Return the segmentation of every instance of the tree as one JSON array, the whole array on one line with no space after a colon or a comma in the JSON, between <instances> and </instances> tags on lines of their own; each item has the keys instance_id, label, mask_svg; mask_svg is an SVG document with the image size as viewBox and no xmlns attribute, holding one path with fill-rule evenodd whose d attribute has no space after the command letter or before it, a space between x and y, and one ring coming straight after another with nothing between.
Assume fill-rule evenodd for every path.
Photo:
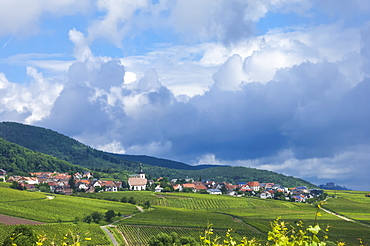
<instances>
[{"instance_id":1,"label":"tree","mask_svg":"<svg viewBox=\"0 0 370 246\"><path fill-rule=\"evenodd\" d=\"M128 203L135 204L136 204L136 202L134 198L135 197L130 197L128 201Z\"/></svg>"},{"instance_id":2,"label":"tree","mask_svg":"<svg viewBox=\"0 0 370 246\"><path fill-rule=\"evenodd\" d=\"M114 211L113 210L109 210L105 213L105 217L106 221L111 222L112 220L116 215Z\"/></svg>"},{"instance_id":3,"label":"tree","mask_svg":"<svg viewBox=\"0 0 370 246\"><path fill-rule=\"evenodd\" d=\"M151 204L150 205L150 201L146 201L143 205L143 208L146 209L150 208Z\"/></svg>"},{"instance_id":4,"label":"tree","mask_svg":"<svg viewBox=\"0 0 370 246\"><path fill-rule=\"evenodd\" d=\"M123 196L125 197L122 197L120 201L123 203L127 203L128 201L127 197Z\"/></svg>"},{"instance_id":5,"label":"tree","mask_svg":"<svg viewBox=\"0 0 370 246\"><path fill-rule=\"evenodd\" d=\"M87 223L91 223L93 219L91 215L88 215L84 217L83 221Z\"/></svg>"},{"instance_id":6,"label":"tree","mask_svg":"<svg viewBox=\"0 0 370 246\"><path fill-rule=\"evenodd\" d=\"M9 187L13 189L23 190L24 189L22 185L16 181L13 181L11 185Z\"/></svg>"},{"instance_id":7,"label":"tree","mask_svg":"<svg viewBox=\"0 0 370 246\"><path fill-rule=\"evenodd\" d=\"M99 223L102 218L102 215L98 212L93 212L91 215L92 219L95 223Z\"/></svg>"},{"instance_id":8,"label":"tree","mask_svg":"<svg viewBox=\"0 0 370 246\"><path fill-rule=\"evenodd\" d=\"M68 182L68 183L70 187L70 188L74 190L76 188L75 185L75 179L73 173L72 173L71 177Z\"/></svg>"}]
</instances>

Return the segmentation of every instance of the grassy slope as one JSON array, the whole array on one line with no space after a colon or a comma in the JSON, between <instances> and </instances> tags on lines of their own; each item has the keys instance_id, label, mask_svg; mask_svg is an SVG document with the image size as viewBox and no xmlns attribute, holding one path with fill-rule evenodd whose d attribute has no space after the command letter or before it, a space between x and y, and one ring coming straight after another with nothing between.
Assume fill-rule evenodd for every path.
<instances>
[{"instance_id":1,"label":"grassy slope","mask_svg":"<svg viewBox=\"0 0 370 246\"><path fill-rule=\"evenodd\" d=\"M60 195L56 195L54 199L47 199L45 195L51 195L38 192L31 192L21 191L0 187L1 214L23 218L43 222L73 221L77 218L81 219L88 214L96 211L102 213L103 213L111 209L122 214L131 214L137 211L136 207L130 204L124 204L116 202L107 201L84 198L75 197Z\"/></svg>"},{"instance_id":2,"label":"grassy slope","mask_svg":"<svg viewBox=\"0 0 370 246\"><path fill-rule=\"evenodd\" d=\"M324 207L330 210L338 213L347 217L370 225L370 197L365 197L366 194L369 194L369 192L361 191L327 191L332 195L337 197L328 199Z\"/></svg>"},{"instance_id":3,"label":"grassy slope","mask_svg":"<svg viewBox=\"0 0 370 246\"><path fill-rule=\"evenodd\" d=\"M125 226L126 230L130 229L134 231L141 230L142 233L152 231L151 226L167 228L172 227L182 227L192 235L198 233L200 229L205 228L208 222L213 224L216 230L235 229L243 235L254 236L261 238L265 238L270 222L278 217L292 224L302 219L308 225L312 225L316 210L314 206L306 204L248 198L238 198L222 196L179 193L167 194L162 198L151 192L124 192L95 194L98 196L108 196L119 199L123 196L134 197L138 201L150 200L152 204L156 203L153 208L143 213L135 213L136 209L133 205L116 202L77 197L59 196L52 200L42 199L43 193L36 193L0 188L0 201L3 208L2 213L40 221L48 222L61 220L65 221L72 220L76 217L81 217L93 211L105 212L109 209L126 214L136 214L132 217L119 222ZM333 241L344 239L348 245L357 245L357 237L363 237L365 245L369 245L370 239L368 234L369 228L353 223L344 221L333 215L323 213L318 222L324 229L327 225L331 225L329 236ZM350 211L357 211L358 217L363 218L369 215L367 210L363 210L365 201L360 193L343 193L337 193L338 197L343 196L343 204L337 207L335 211L342 214ZM43 200L19 201L23 199L41 199ZM342 198L335 198L336 202ZM350 204L351 210L346 205ZM356 203L352 201L363 201ZM8 200L13 202L5 202Z\"/></svg>"},{"instance_id":4,"label":"grassy slope","mask_svg":"<svg viewBox=\"0 0 370 246\"><path fill-rule=\"evenodd\" d=\"M205 228L208 221L212 223L215 229L221 229L232 228L242 232L250 236L249 231L261 232L253 235L263 239L270 228L270 222L279 217L293 225L298 221L302 221L307 225L313 225L316 209L314 206L306 204L286 202L270 200L264 200L253 198L236 198L224 196L217 196L196 194L174 193L175 195L166 194L164 198L153 197L150 193L146 193L143 197L158 199L162 199L161 206L155 206L155 209L146 213L138 214L134 217L121 222L126 225L149 226L159 225L164 227L173 226L200 228ZM366 245L370 245L370 239L367 227L342 220L332 214L320 213L323 215L318 217L318 221L324 230L330 224L329 237L334 241L344 240L349 245L356 245L359 237L363 238ZM353 205L352 209L362 209L362 204L358 206ZM366 209L360 217L368 216ZM353 199L361 199L356 196L349 196ZM182 207L188 207L193 209L185 209ZM126 194L116 194L121 196ZM340 214L343 210L338 211ZM220 206L216 208L213 206Z\"/></svg>"},{"instance_id":5,"label":"grassy slope","mask_svg":"<svg viewBox=\"0 0 370 246\"><path fill-rule=\"evenodd\" d=\"M66 224L56 224L34 225L30 226L36 233L37 235L41 235L46 236L46 240L42 245L51 245L51 242L53 242L57 245L61 245L63 243L71 239L63 240L63 239L68 232L71 232L75 235L80 235L80 241L82 246L87 245L110 245L110 242L98 225L91 224L74 224L68 223ZM4 238L10 237L11 233L14 229L16 225L0 225L0 244L6 239ZM90 238L92 240L85 240Z\"/></svg>"}]
</instances>

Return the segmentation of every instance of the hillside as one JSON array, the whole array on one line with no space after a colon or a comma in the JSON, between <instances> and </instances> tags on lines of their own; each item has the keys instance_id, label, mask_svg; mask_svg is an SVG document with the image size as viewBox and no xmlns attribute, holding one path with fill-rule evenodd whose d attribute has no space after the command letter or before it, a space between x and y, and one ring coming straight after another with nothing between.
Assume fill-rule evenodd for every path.
<instances>
[{"instance_id":1,"label":"hillside","mask_svg":"<svg viewBox=\"0 0 370 246\"><path fill-rule=\"evenodd\" d=\"M229 182L234 183L240 181L253 181L278 183L288 187L303 185L310 187L317 187L314 185L301 179L290 177L270 171L254 169L255 168L220 166L215 167L204 165L195 167L182 163L153 157L143 156L115 155L94 149L71 138L51 130L39 127L10 122L0 122L0 137L8 141L19 145L34 151L40 152L91 170L100 171L107 173L112 173L125 171L125 173L132 173L138 171L138 162L144 163L144 170L150 178L166 177L171 178L180 178L191 177L195 179L206 179L213 180L217 182ZM31 164L27 170L40 171L39 167ZM26 170L25 167L19 169ZM16 162L11 165L17 165Z\"/></svg>"},{"instance_id":2,"label":"hillside","mask_svg":"<svg viewBox=\"0 0 370 246\"><path fill-rule=\"evenodd\" d=\"M70 171L81 172L85 169L76 165L71 164L65 161L60 160L54 157L27 149L16 144L12 143L0 138L0 168L7 170L8 172L19 173L21 174L36 171L51 171L66 172Z\"/></svg>"},{"instance_id":3,"label":"hillside","mask_svg":"<svg viewBox=\"0 0 370 246\"><path fill-rule=\"evenodd\" d=\"M101 169L107 169L111 168L120 169L124 169L134 171L135 167L137 167L137 163L130 161L128 161L114 157L109 154L102 151L98 151L71 138L51 130L39 127L10 122L2 122L0 125L0 137L10 142L15 143L26 148L49 155L53 156L57 158L80 166L89 168L98 167Z\"/></svg>"}]
</instances>

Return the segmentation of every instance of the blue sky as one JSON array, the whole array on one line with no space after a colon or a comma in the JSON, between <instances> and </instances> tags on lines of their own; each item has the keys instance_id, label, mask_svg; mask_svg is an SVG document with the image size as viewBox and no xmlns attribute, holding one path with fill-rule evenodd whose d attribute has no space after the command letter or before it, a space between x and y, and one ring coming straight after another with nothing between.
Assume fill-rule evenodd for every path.
<instances>
[{"instance_id":1,"label":"blue sky","mask_svg":"<svg viewBox=\"0 0 370 246\"><path fill-rule=\"evenodd\" d=\"M172 159L190 164L221 164L244 166L266 169L302 178L317 184L323 184L331 181L353 189L370 190L368 179L370 172L370 131L368 125L370 118L370 21L370 2L365 0L322 1L296 0L253 1L247 0L174 0L140 1L118 0L46 1L8 0L0 2L0 74L0 121L13 121L46 127L67 135L95 148L116 153L143 154Z\"/></svg>"}]
</instances>

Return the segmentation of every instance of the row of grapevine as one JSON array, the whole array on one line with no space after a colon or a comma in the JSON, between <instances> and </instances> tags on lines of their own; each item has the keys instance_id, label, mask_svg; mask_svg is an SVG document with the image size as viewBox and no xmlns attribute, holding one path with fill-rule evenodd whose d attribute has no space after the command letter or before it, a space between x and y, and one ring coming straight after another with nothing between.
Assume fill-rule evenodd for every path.
<instances>
[{"instance_id":1,"label":"row of grapevine","mask_svg":"<svg viewBox=\"0 0 370 246\"><path fill-rule=\"evenodd\" d=\"M170 227L143 226L133 225L121 225L117 228L124 236L128 242L129 245L146 245L151 237L161 233L171 234L173 232L177 233L181 237L192 237L197 239L204 234L205 228L192 228ZM232 234L238 241L244 237L253 238L259 238L263 240L261 234L255 233L248 231L236 231ZM225 236L227 229L214 229L214 235L222 238Z\"/></svg>"},{"instance_id":2,"label":"row of grapevine","mask_svg":"<svg viewBox=\"0 0 370 246\"><path fill-rule=\"evenodd\" d=\"M46 239L44 243L46 245L50 245L52 241L58 245L62 245L63 242L67 243L71 239L70 237L64 238L66 234L71 233L75 237L79 237L79 241L81 242L81 245L110 245L110 242L98 225L72 224L67 223L65 224L55 224L33 225L28 226L35 231L38 236L45 236ZM0 246L6 238L11 236L11 233L17 225L0 225Z\"/></svg>"}]
</instances>

